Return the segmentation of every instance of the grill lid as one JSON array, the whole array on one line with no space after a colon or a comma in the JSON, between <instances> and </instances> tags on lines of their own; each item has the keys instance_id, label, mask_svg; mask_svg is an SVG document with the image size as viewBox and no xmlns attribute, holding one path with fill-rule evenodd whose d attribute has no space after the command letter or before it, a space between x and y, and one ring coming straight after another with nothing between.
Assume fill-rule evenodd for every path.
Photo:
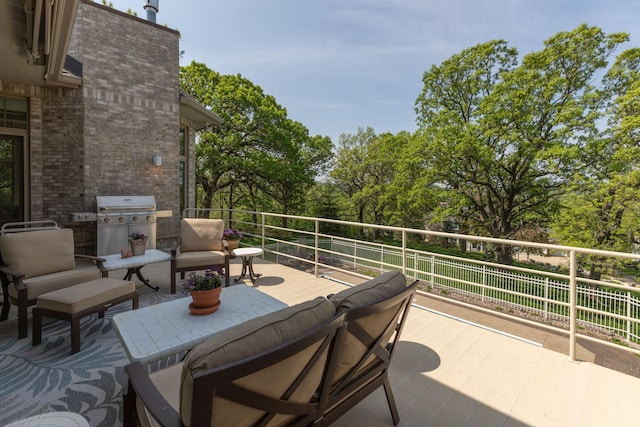
<instances>
[{"instance_id":1,"label":"grill lid","mask_svg":"<svg viewBox=\"0 0 640 427\"><path fill-rule=\"evenodd\" d=\"M155 211L156 209L155 196L96 196L96 201L98 213L108 213L134 211Z\"/></svg>"}]
</instances>

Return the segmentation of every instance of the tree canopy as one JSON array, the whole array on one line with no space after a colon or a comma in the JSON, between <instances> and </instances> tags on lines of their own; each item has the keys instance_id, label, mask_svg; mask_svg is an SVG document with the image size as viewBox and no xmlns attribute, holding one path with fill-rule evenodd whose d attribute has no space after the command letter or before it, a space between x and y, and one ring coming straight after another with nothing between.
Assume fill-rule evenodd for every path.
<instances>
[{"instance_id":1,"label":"tree canopy","mask_svg":"<svg viewBox=\"0 0 640 427\"><path fill-rule=\"evenodd\" d=\"M498 238L513 238L520 229L546 222L559 210L558 196L567 191L567 185L582 166L580 154L593 141L601 98L592 83L597 73L607 65L607 59L629 36L621 33L607 35L597 28L582 25L570 32L561 32L546 41L543 50L526 55L518 66L518 52L503 41L491 41L467 49L425 72L423 78L424 88L416 102L419 130L412 153L417 154L423 163L421 185L428 184L422 191L433 192L433 185L449 190L441 193L446 199L435 208L441 214L458 216L464 209L467 225L471 231ZM504 248L498 247L499 262L509 262L511 254Z\"/></svg>"},{"instance_id":2,"label":"tree canopy","mask_svg":"<svg viewBox=\"0 0 640 427\"><path fill-rule=\"evenodd\" d=\"M341 134L334 154L328 137L310 136L305 126L288 118L286 110L259 87L240 75L222 75L196 62L181 68L181 88L224 119L223 125L202 134L197 145L197 176L203 192L202 207L212 206L214 195L222 207L277 211L289 214L308 213L361 222L419 228L430 222L455 222L459 232L508 239L545 240L550 233L565 243L604 249L630 250L640 242L640 171L638 167L640 126L640 48L621 52L610 67L609 61L629 36L624 33L607 34L597 27L581 25L571 31L560 32L546 40L542 49L522 56L504 40L489 41L463 50L424 72L422 90L416 101L418 131L376 134L372 128L358 128L357 134ZM507 247L496 247L498 262L509 263L512 255ZM318 176L330 178L316 183Z\"/></svg>"},{"instance_id":3,"label":"tree canopy","mask_svg":"<svg viewBox=\"0 0 640 427\"><path fill-rule=\"evenodd\" d=\"M196 149L196 175L203 192L201 207L206 208L212 207L214 195L220 196L224 191L228 196L218 203L232 209L240 202L242 207L257 210L277 210L284 214L297 213L304 200L305 191L313 184L316 176L324 171L331 156L331 142L329 138L309 135L308 129L301 124L288 118L286 110L278 104L273 96L265 94L261 88L240 75L222 75L208 68L204 64L193 62L188 66L180 68L180 87L204 106L219 115L225 121L222 125L201 134Z\"/></svg>"}]
</instances>

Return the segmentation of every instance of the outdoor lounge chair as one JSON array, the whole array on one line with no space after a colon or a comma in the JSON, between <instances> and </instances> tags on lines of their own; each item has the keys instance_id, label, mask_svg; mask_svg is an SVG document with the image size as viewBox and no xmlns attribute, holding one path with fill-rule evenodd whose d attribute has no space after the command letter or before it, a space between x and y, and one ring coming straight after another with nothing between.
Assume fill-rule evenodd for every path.
<instances>
[{"instance_id":1,"label":"outdoor lounge chair","mask_svg":"<svg viewBox=\"0 0 640 427\"><path fill-rule=\"evenodd\" d=\"M227 241L223 239L224 224L223 220L185 218L180 221L180 239L177 245L171 250L171 294L176 293L176 273L180 273L181 280L185 278L185 272L190 271L204 270L212 266L221 266L224 270L225 286L229 286L230 281L229 266L229 254Z\"/></svg>"},{"instance_id":2,"label":"outdoor lounge chair","mask_svg":"<svg viewBox=\"0 0 640 427\"><path fill-rule=\"evenodd\" d=\"M181 363L150 374L138 361L128 365L129 385L125 399L124 426L138 425L186 426L284 426L329 425L379 387L384 387L393 423L398 424L399 417L388 377L389 366L417 286L417 281L408 286L403 275L398 272L388 272L364 284L346 290L326 299L321 297L256 318L217 333L208 340L192 349Z\"/></svg>"},{"instance_id":3,"label":"outdoor lounge chair","mask_svg":"<svg viewBox=\"0 0 640 427\"><path fill-rule=\"evenodd\" d=\"M74 238L72 229L61 229L56 226L42 229L34 228L26 228L22 231L5 232L0 235L0 279L3 295L3 302L0 320L7 320L11 304L18 306L18 338L25 338L28 334L28 307L36 304L38 297L46 293L103 277L107 274L102 265L105 259L84 255L74 254ZM85 262L75 262L82 259Z\"/></svg>"},{"instance_id":4,"label":"outdoor lounge chair","mask_svg":"<svg viewBox=\"0 0 640 427\"><path fill-rule=\"evenodd\" d=\"M335 308L327 299L318 298L253 319L220 332L190 351L183 362L149 375L145 367L136 361L126 367L129 379L129 387L124 403L124 426L140 425L241 427L258 425L303 426L313 424L319 417L328 392L325 371L337 330L343 323L342 316L335 316Z\"/></svg>"},{"instance_id":5,"label":"outdoor lounge chair","mask_svg":"<svg viewBox=\"0 0 640 427\"><path fill-rule=\"evenodd\" d=\"M399 416L389 380L388 373L394 352L401 335L418 283L416 280L407 287L405 277L400 272L392 271L383 274L367 282L342 291L329 298L336 305L337 313L345 313L345 327L338 339L340 351L336 361L337 366L332 377L328 401L320 425L329 425L379 387L383 386L394 425L398 424Z\"/></svg>"}]
</instances>

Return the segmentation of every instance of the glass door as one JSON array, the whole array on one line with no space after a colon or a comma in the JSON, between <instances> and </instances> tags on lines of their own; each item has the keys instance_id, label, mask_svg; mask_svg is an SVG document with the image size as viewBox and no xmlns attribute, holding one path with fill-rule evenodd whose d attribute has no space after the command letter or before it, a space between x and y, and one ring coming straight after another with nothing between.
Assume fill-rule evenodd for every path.
<instances>
[{"instance_id":1,"label":"glass door","mask_svg":"<svg viewBox=\"0 0 640 427\"><path fill-rule=\"evenodd\" d=\"M13 135L0 134L0 225L7 222L18 221L24 221L24 137Z\"/></svg>"}]
</instances>

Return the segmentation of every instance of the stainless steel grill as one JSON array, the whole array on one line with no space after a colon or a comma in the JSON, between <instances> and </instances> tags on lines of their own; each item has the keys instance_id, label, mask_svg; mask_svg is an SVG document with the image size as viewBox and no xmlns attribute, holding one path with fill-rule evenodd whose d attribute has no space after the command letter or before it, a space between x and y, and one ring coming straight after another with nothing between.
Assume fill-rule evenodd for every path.
<instances>
[{"instance_id":1,"label":"stainless steel grill","mask_svg":"<svg viewBox=\"0 0 640 427\"><path fill-rule=\"evenodd\" d=\"M156 223L158 218L172 216L172 212L168 210L160 211L156 210L155 196L96 196L97 213L88 212L72 213L70 218L74 222L97 222L97 256L120 253L121 248L128 248L128 237L130 233L138 232L149 236L146 245L146 249L156 249Z\"/></svg>"}]
</instances>

